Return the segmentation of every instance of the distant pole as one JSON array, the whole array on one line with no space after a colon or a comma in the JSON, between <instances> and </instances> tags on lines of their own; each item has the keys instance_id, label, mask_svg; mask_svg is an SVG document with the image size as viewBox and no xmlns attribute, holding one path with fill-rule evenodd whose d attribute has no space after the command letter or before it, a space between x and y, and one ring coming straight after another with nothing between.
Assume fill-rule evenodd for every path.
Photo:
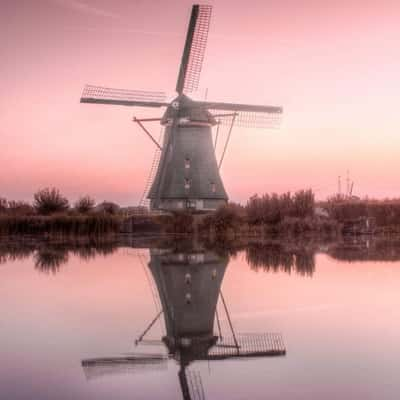
<instances>
[{"instance_id":1,"label":"distant pole","mask_svg":"<svg viewBox=\"0 0 400 400\"><path fill-rule=\"evenodd\" d=\"M349 171L347 168L346 175L346 197L349 197L350 187L349 175Z\"/></svg>"},{"instance_id":2,"label":"distant pole","mask_svg":"<svg viewBox=\"0 0 400 400\"><path fill-rule=\"evenodd\" d=\"M339 174L338 179L338 197L341 197L341 177Z\"/></svg>"}]
</instances>

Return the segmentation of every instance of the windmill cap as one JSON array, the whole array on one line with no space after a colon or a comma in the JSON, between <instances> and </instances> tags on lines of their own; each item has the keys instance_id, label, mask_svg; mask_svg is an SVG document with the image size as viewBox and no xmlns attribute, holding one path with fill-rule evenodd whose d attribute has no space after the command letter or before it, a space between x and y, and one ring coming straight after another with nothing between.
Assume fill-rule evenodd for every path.
<instances>
[{"instance_id":1,"label":"windmill cap","mask_svg":"<svg viewBox=\"0 0 400 400\"><path fill-rule=\"evenodd\" d=\"M167 108L161 120L161 124L165 125L172 121L173 119L178 118L178 122L187 123L195 123L215 125L218 123L213 116L206 108L202 107L185 95L183 94L173 100Z\"/></svg>"}]
</instances>

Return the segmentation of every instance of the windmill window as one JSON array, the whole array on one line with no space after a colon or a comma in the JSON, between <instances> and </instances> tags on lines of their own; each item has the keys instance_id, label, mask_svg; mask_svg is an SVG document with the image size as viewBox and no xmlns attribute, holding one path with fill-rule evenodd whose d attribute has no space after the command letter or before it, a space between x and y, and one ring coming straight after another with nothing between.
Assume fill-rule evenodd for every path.
<instances>
[{"instance_id":1,"label":"windmill window","mask_svg":"<svg viewBox=\"0 0 400 400\"><path fill-rule=\"evenodd\" d=\"M190 167L190 160L187 156L187 158L185 158L185 169L189 169Z\"/></svg>"},{"instance_id":2,"label":"windmill window","mask_svg":"<svg viewBox=\"0 0 400 400\"><path fill-rule=\"evenodd\" d=\"M215 193L216 191L216 184L213 182L210 183L212 193Z\"/></svg>"},{"instance_id":3,"label":"windmill window","mask_svg":"<svg viewBox=\"0 0 400 400\"><path fill-rule=\"evenodd\" d=\"M184 185L185 189L190 189L190 179L186 178L185 179Z\"/></svg>"},{"instance_id":4,"label":"windmill window","mask_svg":"<svg viewBox=\"0 0 400 400\"><path fill-rule=\"evenodd\" d=\"M187 200L186 207L189 209L196 209L197 203L196 205L196 200Z\"/></svg>"}]
</instances>

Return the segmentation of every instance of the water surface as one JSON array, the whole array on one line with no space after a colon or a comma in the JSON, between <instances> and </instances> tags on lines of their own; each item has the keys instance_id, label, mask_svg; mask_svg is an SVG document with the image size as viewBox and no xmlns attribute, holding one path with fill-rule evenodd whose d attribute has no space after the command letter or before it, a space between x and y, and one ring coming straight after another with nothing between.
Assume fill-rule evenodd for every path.
<instances>
[{"instance_id":1,"label":"water surface","mask_svg":"<svg viewBox=\"0 0 400 400\"><path fill-rule=\"evenodd\" d=\"M365 241L317 246L279 243L255 245L234 250L210 249L199 245L180 247L129 243L104 245L24 244L9 243L0 249L0 399L24 399L229 399L398 399L400 386L398 375L400 368L400 247L395 243ZM236 357L233 339L250 341L265 334L282 335L286 351L285 355L269 355L255 354L251 357ZM229 344L227 358L220 360L212 357L212 342ZM161 311L160 316L139 343L135 342ZM262 348L254 341L249 346L260 352Z\"/></svg>"}]
</instances>

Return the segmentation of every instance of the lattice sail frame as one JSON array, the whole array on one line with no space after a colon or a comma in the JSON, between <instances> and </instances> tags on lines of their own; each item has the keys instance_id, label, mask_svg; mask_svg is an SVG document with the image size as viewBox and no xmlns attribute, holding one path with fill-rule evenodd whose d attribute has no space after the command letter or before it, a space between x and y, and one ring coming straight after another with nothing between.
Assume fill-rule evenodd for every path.
<instances>
[{"instance_id":1,"label":"lattice sail frame","mask_svg":"<svg viewBox=\"0 0 400 400\"><path fill-rule=\"evenodd\" d=\"M138 90L119 89L115 88L106 87L90 85L86 85L83 90L81 98L104 100L104 99L109 100L137 101L142 102L157 102L161 103L165 102L166 98L166 94L163 92L158 92Z\"/></svg>"},{"instance_id":2,"label":"lattice sail frame","mask_svg":"<svg viewBox=\"0 0 400 400\"><path fill-rule=\"evenodd\" d=\"M198 85L207 42L211 16L212 6L206 5L193 5L183 52L176 86L176 90L179 95L183 93L188 94L198 89Z\"/></svg>"},{"instance_id":3,"label":"lattice sail frame","mask_svg":"<svg viewBox=\"0 0 400 400\"><path fill-rule=\"evenodd\" d=\"M227 110L226 113L228 115L223 115L220 110L216 110L210 109L209 111L221 125L230 125L232 120L232 114L236 112L235 123L235 127L252 128L260 128L275 129L279 127L282 121L282 113L249 112L247 111L237 111Z\"/></svg>"},{"instance_id":4,"label":"lattice sail frame","mask_svg":"<svg viewBox=\"0 0 400 400\"><path fill-rule=\"evenodd\" d=\"M212 10L212 6L206 5L200 5L199 8L197 21L195 29L186 72L183 91L186 93L190 93L197 90L200 78L208 36L211 17Z\"/></svg>"}]
</instances>

